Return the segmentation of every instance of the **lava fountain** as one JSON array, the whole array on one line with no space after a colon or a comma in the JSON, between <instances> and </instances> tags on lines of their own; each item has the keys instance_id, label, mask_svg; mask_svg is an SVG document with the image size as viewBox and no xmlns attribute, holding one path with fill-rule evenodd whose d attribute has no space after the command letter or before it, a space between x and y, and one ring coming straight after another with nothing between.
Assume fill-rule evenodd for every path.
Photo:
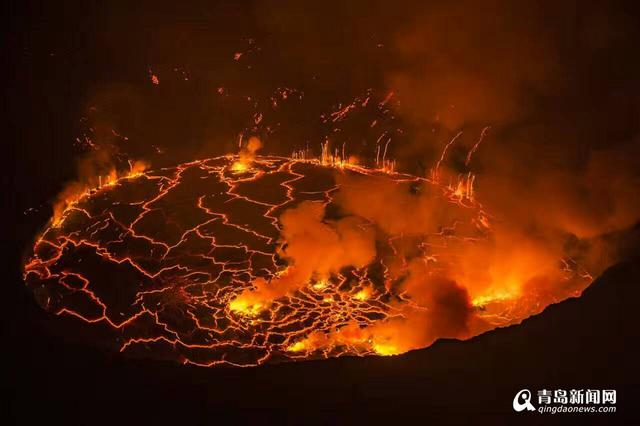
<instances>
[{"instance_id":1,"label":"lava fountain","mask_svg":"<svg viewBox=\"0 0 640 426\"><path fill-rule=\"evenodd\" d=\"M95 336L124 353L207 366L219 365L252 366L265 363L353 355L392 355L427 346L440 337L467 338L496 327L512 324L543 309L548 304L580 293L591 279L574 264L550 255L542 249L497 231L491 216L474 197L472 176L462 176L447 186L435 180L392 172L389 168L371 169L326 157L314 159L255 156L255 149L238 156L218 157L112 179L69 200L34 243L33 253L24 266L24 278L40 306L55 314L74 317L97 330Z\"/></svg>"}]
</instances>

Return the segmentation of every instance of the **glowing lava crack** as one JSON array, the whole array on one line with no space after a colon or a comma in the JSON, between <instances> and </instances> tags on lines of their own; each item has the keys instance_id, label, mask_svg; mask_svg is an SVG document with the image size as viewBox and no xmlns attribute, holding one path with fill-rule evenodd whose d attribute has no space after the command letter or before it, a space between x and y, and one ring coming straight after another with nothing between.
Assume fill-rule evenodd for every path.
<instances>
[{"instance_id":1,"label":"glowing lava crack","mask_svg":"<svg viewBox=\"0 0 640 426\"><path fill-rule=\"evenodd\" d=\"M495 297L498 308L472 302L476 296L444 277L430 280L428 294L412 292L421 276L429 276L458 262L456 248L485 238L490 232L487 216L469 194L460 193L460 188L443 188L422 178L346 165L324 165L317 161L258 156L251 164L238 168L238 157L229 156L198 161L155 171L148 171L88 192L67 206L59 220L44 231L34 244L33 255L25 266L25 280L40 305L56 314L73 316L91 325L97 338L131 355L147 356L209 366L223 363L245 366L277 361L350 355L393 354L429 344L438 337L465 337L531 314L536 308L520 309L517 304L501 305L501 297ZM363 183L374 192L385 185L405 188L408 196L429 187L450 213L426 232L394 231L394 224L376 223L364 213L343 200ZM415 328L432 329L426 336L415 337ZM305 238L312 238L308 255L303 253ZM285 241L288 234L297 241Z\"/></svg>"}]
</instances>

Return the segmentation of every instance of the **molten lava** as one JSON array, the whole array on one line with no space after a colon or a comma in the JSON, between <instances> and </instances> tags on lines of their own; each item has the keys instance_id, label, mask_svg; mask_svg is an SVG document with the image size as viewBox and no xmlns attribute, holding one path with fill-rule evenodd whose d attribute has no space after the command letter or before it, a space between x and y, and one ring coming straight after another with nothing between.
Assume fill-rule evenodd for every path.
<instances>
[{"instance_id":1,"label":"molten lava","mask_svg":"<svg viewBox=\"0 0 640 426\"><path fill-rule=\"evenodd\" d=\"M384 158L379 169L366 169L324 148L321 160L255 156L260 141L251 139L239 156L218 157L153 171L135 167L124 177L113 176L90 191L85 188L58 208L50 225L35 242L32 256L25 266L25 281L43 307L58 315L69 315L100 329L98 336L123 352L207 366L222 364L249 366L270 362L349 355L391 355L426 346L441 337L466 338L539 312L548 304L579 293L589 282L589 277L534 243L500 230L473 195L473 175L461 176L450 184L391 171L392 164Z\"/></svg>"}]
</instances>

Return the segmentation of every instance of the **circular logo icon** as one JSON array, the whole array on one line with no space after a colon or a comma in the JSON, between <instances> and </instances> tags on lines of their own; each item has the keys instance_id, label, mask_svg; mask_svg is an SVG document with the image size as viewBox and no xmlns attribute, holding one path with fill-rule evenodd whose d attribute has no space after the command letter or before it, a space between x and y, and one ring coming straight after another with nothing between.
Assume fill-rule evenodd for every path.
<instances>
[{"instance_id":1,"label":"circular logo icon","mask_svg":"<svg viewBox=\"0 0 640 426\"><path fill-rule=\"evenodd\" d=\"M526 409L530 411L535 411L534 407L531 403L531 399L532 397L531 392L527 389L523 389L518 392L515 396L513 400L513 408L516 412L520 412Z\"/></svg>"}]
</instances>

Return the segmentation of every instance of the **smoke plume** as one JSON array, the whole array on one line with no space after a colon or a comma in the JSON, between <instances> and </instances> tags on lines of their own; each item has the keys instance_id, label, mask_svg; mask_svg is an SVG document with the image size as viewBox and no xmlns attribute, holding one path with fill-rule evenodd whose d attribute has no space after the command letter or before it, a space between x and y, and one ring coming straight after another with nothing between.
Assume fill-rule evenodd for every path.
<instances>
[{"instance_id":1,"label":"smoke plume","mask_svg":"<svg viewBox=\"0 0 640 426\"><path fill-rule=\"evenodd\" d=\"M343 268L348 266L361 267L365 266L373 260L376 254L374 234L364 221L356 217L346 217L336 221L324 221L324 205L316 202L304 201L294 208L286 210L279 219L282 226L281 239L285 245L280 254L290 265L278 276L270 281L260 278L254 281L255 290L247 290L231 303L231 309L243 311L256 311L278 298L309 284L312 278L318 281L330 279L331 274L336 274Z\"/></svg>"}]
</instances>

